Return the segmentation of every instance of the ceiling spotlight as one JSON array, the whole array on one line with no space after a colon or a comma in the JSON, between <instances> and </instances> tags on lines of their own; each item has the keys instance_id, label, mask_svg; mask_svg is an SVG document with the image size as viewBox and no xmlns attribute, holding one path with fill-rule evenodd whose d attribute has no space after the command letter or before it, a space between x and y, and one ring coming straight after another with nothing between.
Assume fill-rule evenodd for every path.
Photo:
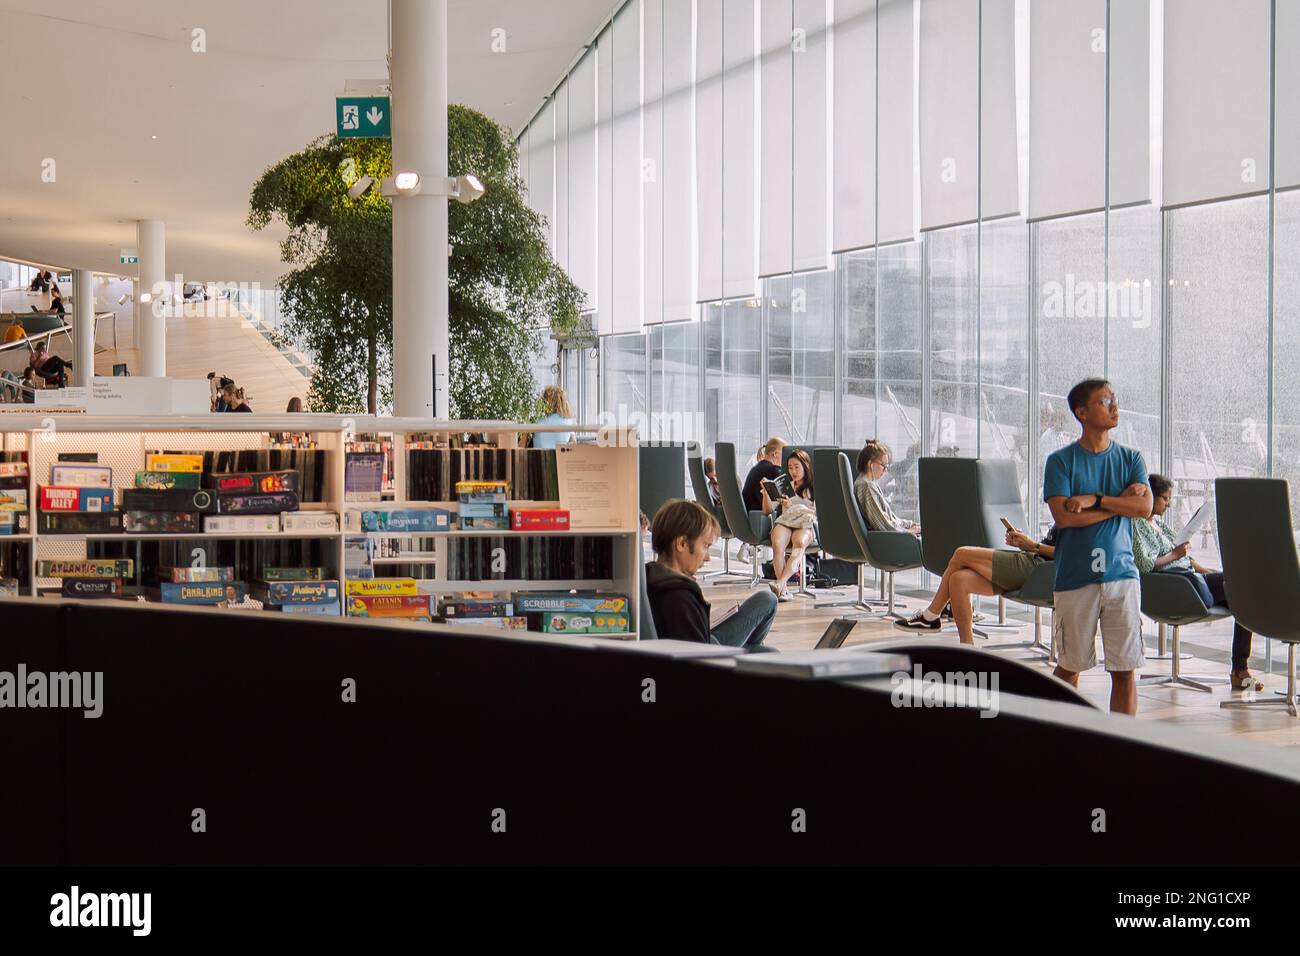
<instances>
[{"instance_id":1,"label":"ceiling spotlight","mask_svg":"<svg viewBox=\"0 0 1300 956\"><path fill-rule=\"evenodd\" d=\"M363 197L376 182L374 177L362 175L358 178L353 185L349 187L348 192L349 197L355 200Z\"/></svg>"},{"instance_id":2,"label":"ceiling spotlight","mask_svg":"<svg viewBox=\"0 0 1300 956\"><path fill-rule=\"evenodd\" d=\"M486 190L481 181L475 175L463 175L449 179L449 194L462 203L466 204L471 203L484 195Z\"/></svg>"},{"instance_id":3,"label":"ceiling spotlight","mask_svg":"<svg viewBox=\"0 0 1300 956\"><path fill-rule=\"evenodd\" d=\"M125 305L130 299L130 295L124 292L117 301L117 305Z\"/></svg>"},{"instance_id":4,"label":"ceiling spotlight","mask_svg":"<svg viewBox=\"0 0 1300 956\"><path fill-rule=\"evenodd\" d=\"M152 293L148 292L142 292L139 301L143 304L149 304L152 300Z\"/></svg>"}]
</instances>

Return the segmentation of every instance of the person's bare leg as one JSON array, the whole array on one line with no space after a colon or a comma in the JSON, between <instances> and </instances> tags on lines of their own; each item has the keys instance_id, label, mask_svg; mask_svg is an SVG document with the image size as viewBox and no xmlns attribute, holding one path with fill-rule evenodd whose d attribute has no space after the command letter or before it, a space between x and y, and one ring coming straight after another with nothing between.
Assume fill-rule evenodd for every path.
<instances>
[{"instance_id":1,"label":"person's bare leg","mask_svg":"<svg viewBox=\"0 0 1300 956\"><path fill-rule=\"evenodd\" d=\"M961 570L969 569L991 582L992 570L992 549L964 546L956 549L945 570L934 598L927 610L933 615L940 615L951 599L951 576Z\"/></svg>"},{"instance_id":2,"label":"person's bare leg","mask_svg":"<svg viewBox=\"0 0 1300 956\"><path fill-rule=\"evenodd\" d=\"M813 537L812 531L807 529L795 530L791 538L792 549L783 571L778 579L778 589L784 590L787 582L802 566L802 559Z\"/></svg>"},{"instance_id":3,"label":"person's bare leg","mask_svg":"<svg viewBox=\"0 0 1300 956\"><path fill-rule=\"evenodd\" d=\"M1110 712L1115 713L1121 713L1136 717L1137 709L1137 685L1134 671L1112 671L1110 674L1112 682L1110 704Z\"/></svg>"},{"instance_id":4,"label":"person's bare leg","mask_svg":"<svg viewBox=\"0 0 1300 956\"><path fill-rule=\"evenodd\" d=\"M972 570L964 568L952 574L950 581L951 602L954 621L958 630L960 643L970 645L974 644L971 598L972 594L992 595L994 591L991 583Z\"/></svg>"},{"instance_id":5,"label":"person's bare leg","mask_svg":"<svg viewBox=\"0 0 1300 956\"><path fill-rule=\"evenodd\" d=\"M784 586L781 582L785 566L785 550L791 539L791 530L781 525L774 525L770 535L773 551L773 570L776 578L778 591Z\"/></svg>"},{"instance_id":6,"label":"person's bare leg","mask_svg":"<svg viewBox=\"0 0 1300 956\"><path fill-rule=\"evenodd\" d=\"M1052 675L1078 689L1079 673L1067 670L1058 665L1053 671Z\"/></svg>"}]
</instances>

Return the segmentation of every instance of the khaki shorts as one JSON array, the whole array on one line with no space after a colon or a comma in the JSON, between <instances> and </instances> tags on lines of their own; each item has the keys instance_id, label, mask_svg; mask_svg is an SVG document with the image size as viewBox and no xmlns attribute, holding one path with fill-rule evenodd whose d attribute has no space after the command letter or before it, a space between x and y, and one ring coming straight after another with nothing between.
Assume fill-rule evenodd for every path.
<instances>
[{"instance_id":1,"label":"khaki shorts","mask_svg":"<svg viewBox=\"0 0 1300 956\"><path fill-rule=\"evenodd\" d=\"M1068 671L1081 672L1097 666L1096 634L1100 624L1106 671L1131 671L1140 669L1145 662L1141 631L1139 579L1131 578L1088 585L1081 588L1054 592L1053 627L1059 666Z\"/></svg>"}]
</instances>

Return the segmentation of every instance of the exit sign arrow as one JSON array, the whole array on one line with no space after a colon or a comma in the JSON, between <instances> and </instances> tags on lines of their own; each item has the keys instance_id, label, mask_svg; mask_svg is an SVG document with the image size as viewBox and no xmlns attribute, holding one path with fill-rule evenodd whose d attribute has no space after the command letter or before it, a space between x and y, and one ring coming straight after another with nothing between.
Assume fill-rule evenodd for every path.
<instances>
[{"instance_id":1,"label":"exit sign arrow","mask_svg":"<svg viewBox=\"0 0 1300 956\"><path fill-rule=\"evenodd\" d=\"M389 97L346 94L336 96L336 135L340 138L391 138L391 106Z\"/></svg>"}]
</instances>

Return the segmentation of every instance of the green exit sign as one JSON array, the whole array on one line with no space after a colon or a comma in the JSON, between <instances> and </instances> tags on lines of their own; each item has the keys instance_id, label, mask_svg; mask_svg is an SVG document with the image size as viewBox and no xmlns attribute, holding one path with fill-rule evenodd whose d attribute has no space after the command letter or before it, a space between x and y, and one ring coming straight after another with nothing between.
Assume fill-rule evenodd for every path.
<instances>
[{"instance_id":1,"label":"green exit sign","mask_svg":"<svg viewBox=\"0 0 1300 956\"><path fill-rule=\"evenodd\" d=\"M389 97L379 96L345 96L336 97L336 133L339 138L391 138L391 105Z\"/></svg>"},{"instance_id":2,"label":"green exit sign","mask_svg":"<svg viewBox=\"0 0 1300 956\"><path fill-rule=\"evenodd\" d=\"M120 264L139 264L139 258L135 255L122 255L120 258Z\"/></svg>"}]
</instances>

